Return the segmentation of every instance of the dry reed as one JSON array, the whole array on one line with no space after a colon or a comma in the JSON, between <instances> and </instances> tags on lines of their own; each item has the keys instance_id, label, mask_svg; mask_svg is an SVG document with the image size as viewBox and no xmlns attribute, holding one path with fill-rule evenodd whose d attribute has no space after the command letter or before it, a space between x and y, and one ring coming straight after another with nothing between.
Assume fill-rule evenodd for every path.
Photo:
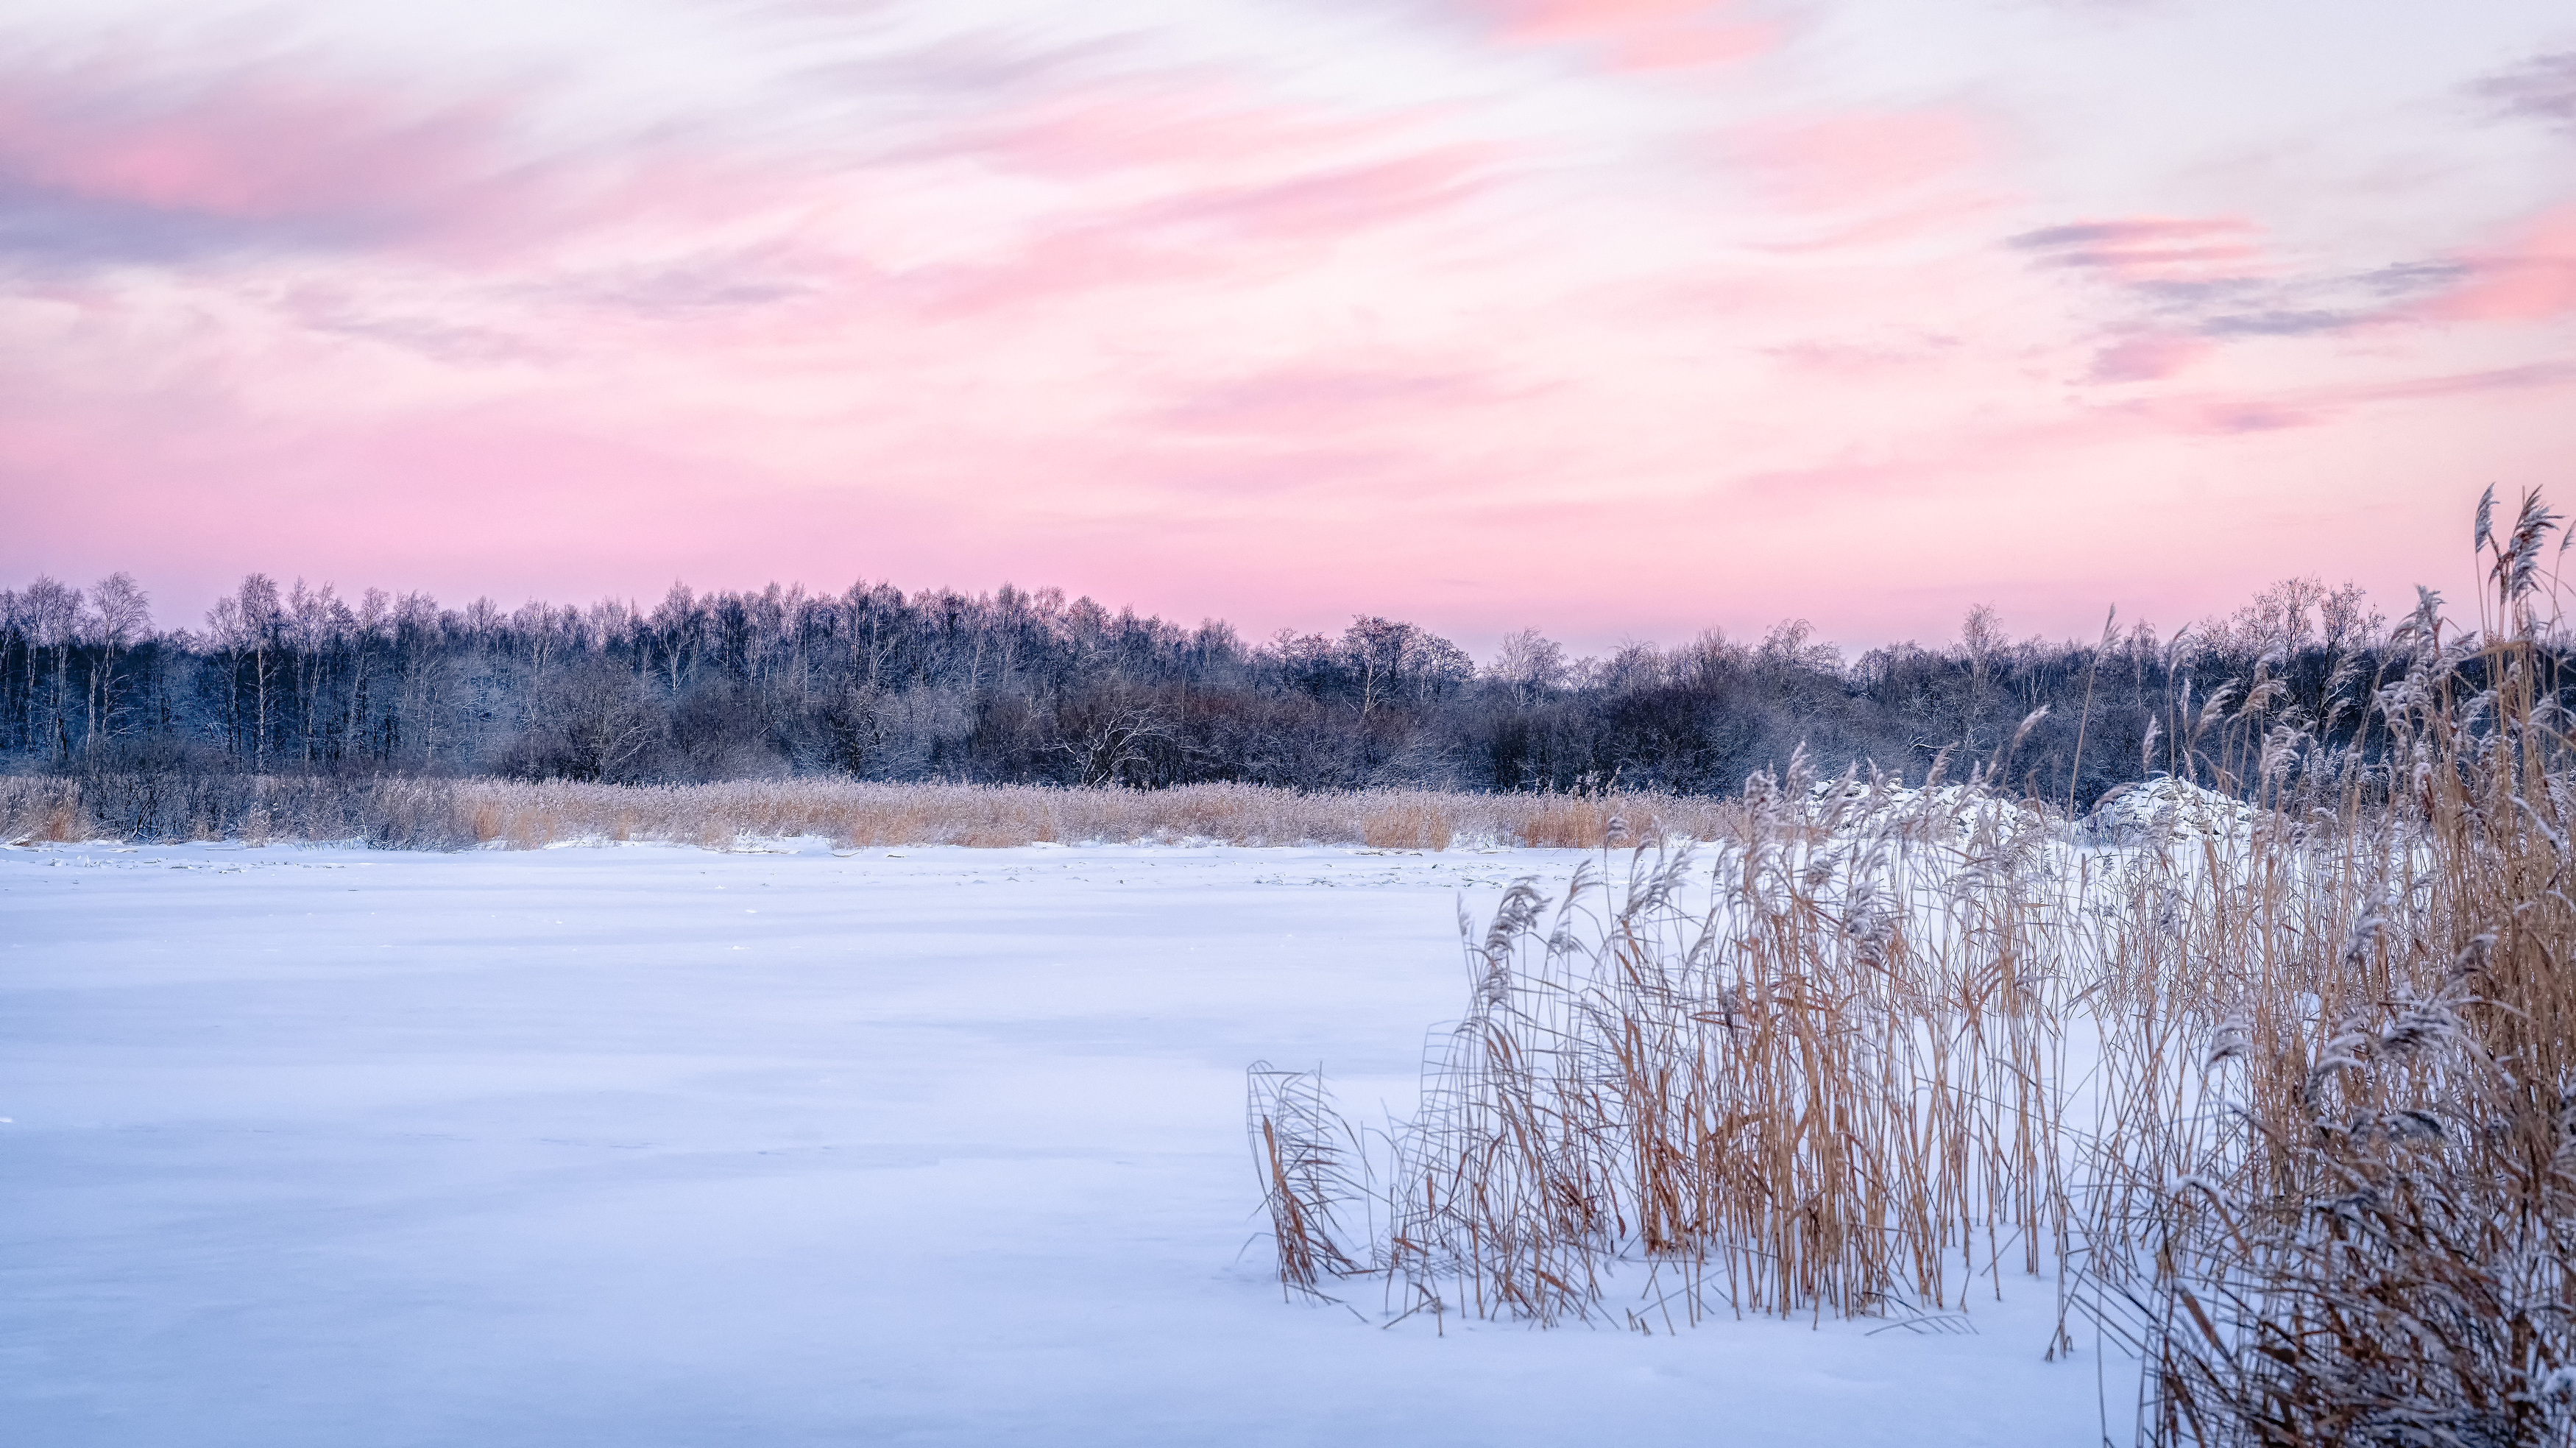
<instances>
[{"instance_id":1,"label":"dry reed","mask_svg":"<svg viewBox=\"0 0 2576 1448\"><path fill-rule=\"evenodd\" d=\"M2049 847L2045 820L1974 791L1924 792L1902 801L1883 784L1817 791L1795 770L1785 790L1756 791L1731 838L1631 851L1615 889L1587 866L1557 901L1524 880L1467 950L1475 988L1466 1020L1434 1038L1420 1114L1385 1144L1373 1169L1385 1225L1363 1260L1397 1284L1404 1305L1550 1321L1596 1318L1609 1310L1608 1274L1634 1261L1658 1316L1689 1323L1712 1311L1880 1313L1928 1321L1957 1306L2007 1251L2021 1271L2061 1255L2069 1224L2059 1111L2070 978L2049 959L2048 902L2032 897L2032 855ZM1347 1199L1316 1197L1288 1215L1345 1256ZM1302 1264L1330 1256L1302 1241L1283 1250ZM1300 1140L1334 1135L1301 1122Z\"/></svg>"},{"instance_id":2,"label":"dry reed","mask_svg":"<svg viewBox=\"0 0 2576 1448\"><path fill-rule=\"evenodd\" d=\"M1401 789L1306 793L1244 785L1204 784L1158 790L870 783L821 778L677 786L636 786L470 779L113 776L102 778L0 776L0 839L22 842L85 839L362 839L385 847L536 847L565 843L656 840L723 848L746 839L821 836L847 847L944 844L995 849L1044 842L1218 842L1241 845L1344 844L1434 850L1470 844L1599 847L1613 818L1689 836L1722 832L1740 808L1729 800L1640 795L1485 795Z\"/></svg>"},{"instance_id":3,"label":"dry reed","mask_svg":"<svg viewBox=\"0 0 2576 1448\"><path fill-rule=\"evenodd\" d=\"M2371 710L2374 748L2327 748L2319 721L2282 712L2278 689L2221 695L2262 730L2243 765L2249 804L2202 810L2178 784L2084 832L2053 811L1967 785L1902 791L1877 780L1757 782L1732 824L1689 849L1637 848L1621 870L1578 873L1558 899L1523 881L1480 933L1462 918L1473 990L1463 1022L1433 1037L1419 1113L1317 1177L1268 1174L1284 1281L1318 1291L1333 1274L1383 1279L1390 1310L1679 1327L1708 1312L1881 1315L1936 1328L2011 1276L2043 1278L2060 1306L2051 1355L2074 1348L2071 1323L2089 1318L2144 1362L2141 1443L2479 1445L2576 1442L2576 883L2568 880L2576 766L2553 662L2531 622L2536 499L2498 547L2490 628L2448 641L2432 600L2397 634L2403 662L2377 684L2345 677L2330 708ZM1297 1102L1297 1141L1343 1141L1319 1079L1275 1076L1254 1101Z\"/></svg>"}]
</instances>

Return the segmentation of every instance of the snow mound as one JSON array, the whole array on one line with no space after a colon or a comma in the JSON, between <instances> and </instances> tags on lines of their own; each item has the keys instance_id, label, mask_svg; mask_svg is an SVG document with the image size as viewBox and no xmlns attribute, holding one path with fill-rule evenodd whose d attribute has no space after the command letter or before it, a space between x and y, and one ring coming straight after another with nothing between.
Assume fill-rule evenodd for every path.
<instances>
[{"instance_id":1,"label":"snow mound","mask_svg":"<svg viewBox=\"0 0 2576 1448\"><path fill-rule=\"evenodd\" d=\"M1810 814L1818 824L1840 830L1899 833L1965 839L1983 826L2011 832L2040 825L2040 815L2026 804L1969 784L1946 784L1923 788L1845 777L1813 784L1806 799Z\"/></svg>"},{"instance_id":2,"label":"snow mound","mask_svg":"<svg viewBox=\"0 0 2576 1448\"><path fill-rule=\"evenodd\" d=\"M2105 795L2087 819L2095 831L2119 838L2132 837L2206 839L2248 835L2264 812L2241 800L2167 775L2137 784L2123 786Z\"/></svg>"}]
</instances>

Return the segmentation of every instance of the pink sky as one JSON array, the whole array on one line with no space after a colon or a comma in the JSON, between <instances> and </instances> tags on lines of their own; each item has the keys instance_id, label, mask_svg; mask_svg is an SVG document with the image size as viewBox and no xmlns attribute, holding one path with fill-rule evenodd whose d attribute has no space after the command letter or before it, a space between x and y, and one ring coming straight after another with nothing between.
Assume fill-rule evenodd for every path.
<instances>
[{"instance_id":1,"label":"pink sky","mask_svg":"<svg viewBox=\"0 0 2576 1448\"><path fill-rule=\"evenodd\" d=\"M214 0L31 0L0 28L0 582L131 569L179 624L246 570L513 603L767 583L1055 587L1188 620L1331 629L1361 611L1413 618L1482 651L1523 625L1589 648L1804 617L1846 644L1949 637L1970 602L1993 601L2016 632L2089 634L2108 605L2171 629L2291 573L2360 581L2393 613L2421 581L2465 592L2468 509L2481 487L2576 489L2576 16L2562 4L2162 3L2158 0L1721 4L1679 0L1136 0L360 6Z\"/></svg>"}]
</instances>

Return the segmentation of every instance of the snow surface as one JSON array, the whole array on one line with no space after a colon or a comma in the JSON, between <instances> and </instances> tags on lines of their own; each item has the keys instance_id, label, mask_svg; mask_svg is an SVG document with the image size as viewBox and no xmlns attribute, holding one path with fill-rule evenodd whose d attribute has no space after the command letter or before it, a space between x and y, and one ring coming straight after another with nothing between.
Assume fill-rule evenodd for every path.
<instances>
[{"instance_id":1,"label":"snow surface","mask_svg":"<svg viewBox=\"0 0 2576 1448\"><path fill-rule=\"evenodd\" d=\"M1671 1437L1717 1443L2088 1444L2128 1436L2135 1370L2093 1351L2043 1363L2054 1289L2010 1275L1960 1336L1843 1322L1722 1321L1670 1335L1412 1318L1387 1329L1376 1292L1355 1286L1348 1308L1284 1304L1272 1274L1242 1122L1246 1063L1324 1064L1345 1109L1410 1109L1425 1029L1465 1003L1456 901L1481 918L1513 876L1563 883L1579 853L1124 847L833 851L810 840L755 854L653 846L441 855L282 846L0 849L0 1426L0 1440L35 1445L1539 1444Z\"/></svg>"}]
</instances>

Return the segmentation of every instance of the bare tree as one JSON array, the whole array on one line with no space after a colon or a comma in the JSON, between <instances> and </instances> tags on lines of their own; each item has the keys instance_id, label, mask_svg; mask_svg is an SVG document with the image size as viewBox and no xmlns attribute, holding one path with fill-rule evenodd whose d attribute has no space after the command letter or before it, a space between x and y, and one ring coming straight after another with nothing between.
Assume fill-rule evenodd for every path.
<instances>
[{"instance_id":1,"label":"bare tree","mask_svg":"<svg viewBox=\"0 0 2576 1448\"><path fill-rule=\"evenodd\" d=\"M1069 757L1075 767L1079 784L1093 786L1128 782L1131 771L1151 763L1155 747L1176 748L1182 743L1168 711L1152 703L1120 701L1111 702L1074 723L1073 732L1048 744L1048 751Z\"/></svg>"},{"instance_id":2,"label":"bare tree","mask_svg":"<svg viewBox=\"0 0 2576 1448\"><path fill-rule=\"evenodd\" d=\"M227 688L229 727L239 749L239 735L246 728L250 735L249 752L254 773L266 767L276 648L283 615L275 581L260 573L247 575L233 597L220 599L207 615L209 629L229 662ZM240 669L246 659L251 671L251 704L246 711L240 703Z\"/></svg>"},{"instance_id":3,"label":"bare tree","mask_svg":"<svg viewBox=\"0 0 2576 1448\"><path fill-rule=\"evenodd\" d=\"M1533 705L1563 684L1569 675L1562 646L1542 636L1536 628L1530 628L1504 636L1489 675L1511 688L1516 699L1524 706Z\"/></svg>"},{"instance_id":4,"label":"bare tree","mask_svg":"<svg viewBox=\"0 0 2576 1448\"><path fill-rule=\"evenodd\" d=\"M84 622L88 642L100 655L92 674L87 739L90 748L115 735L118 711L117 666L123 654L148 633L150 626L149 599L130 574L119 570L98 581L92 591L92 607Z\"/></svg>"},{"instance_id":5,"label":"bare tree","mask_svg":"<svg viewBox=\"0 0 2576 1448\"><path fill-rule=\"evenodd\" d=\"M1991 604L1979 603L1970 608L1962 621L1961 644L1970 667L1968 698L1960 729L1960 745L1971 756L1979 749L1977 726L1985 710L1988 685L1998 656L2008 642L1997 611Z\"/></svg>"},{"instance_id":6,"label":"bare tree","mask_svg":"<svg viewBox=\"0 0 2576 1448\"><path fill-rule=\"evenodd\" d=\"M52 683L48 732L50 751L59 761L70 755L68 685L69 658L80 634L82 592L47 576L40 576L20 596L21 612L32 643L29 653L30 692L32 697L36 678L36 650L49 650L52 655Z\"/></svg>"},{"instance_id":7,"label":"bare tree","mask_svg":"<svg viewBox=\"0 0 2576 1448\"><path fill-rule=\"evenodd\" d=\"M1473 675L1473 661L1455 645L1410 623L1363 615L1344 631L1340 650L1359 686L1358 711L1363 720L1408 689L1418 702L1426 702L1447 686L1462 682Z\"/></svg>"}]
</instances>

